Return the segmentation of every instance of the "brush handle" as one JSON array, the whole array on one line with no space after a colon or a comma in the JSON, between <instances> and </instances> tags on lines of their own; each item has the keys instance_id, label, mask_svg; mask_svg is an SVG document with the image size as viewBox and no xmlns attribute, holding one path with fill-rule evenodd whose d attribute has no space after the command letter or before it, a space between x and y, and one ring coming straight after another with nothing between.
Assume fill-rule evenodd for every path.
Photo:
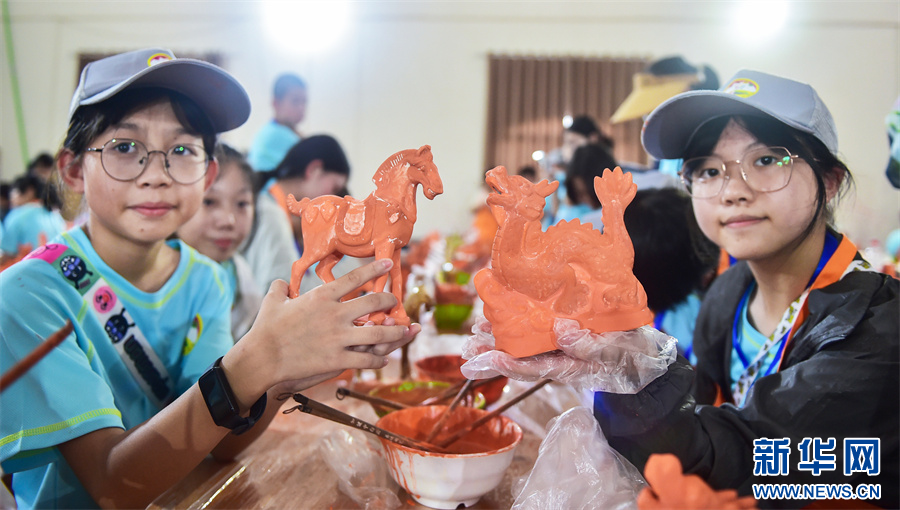
<instances>
[{"instance_id":1,"label":"brush handle","mask_svg":"<svg viewBox=\"0 0 900 510\"><path fill-rule=\"evenodd\" d=\"M421 406L434 405L446 400L456 395L460 388L466 383L469 379L456 383L448 389L442 394L434 397L430 397L419 404ZM496 376L491 378L478 380L473 383L470 389L473 390L502 378L503 376Z\"/></svg>"},{"instance_id":2,"label":"brush handle","mask_svg":"<svg viewBox=\"0 0 900 510\"><path fill-rule=\"evenodd\" d=\"M370 433L387 440L407 447L431 452L446 453L445 449L432 444L415 440L411 438L393 433L347 414L319 402L310 399L299 393L295 393L292 398L300 405L296 408L302 412L323 418Z\"/></svg>"},{"instance_id":3,"label":"brush handle","mask_svg":"<svg viewBox=\"0 0 900 510\"><path fill-rule=\"evenodd\" d=\"M445 448L470 432L475 429L486 423L498 415L532 394L551 381L550 379L546 379L532 387L486 415L456 432L443 440L434 444L439 447Z\"/></svg>"},{"instance_id":4,"label":"brush handle","mask_svg":"<svg viewBox=\"0 0 900 510\"><path fill-rule=\"evenodd\" d=\"M372 403L399 410L409 408L407 405L389 400L360 393L350 389L341 387L336 390L336 399L341 400L347 396Z\"/></svg>"},{"instance_id":5,"label":"brush handle","mask_svg":"<svg viewBox=\"0 0 900 510\"><path fill-rule=\"evenodd\" d=\"M426 442L432 442L439 432L446 421L473 385L474 380L467 379L458 393L439 419L434 425L425 439Z\"/></svg>"},{"instance_id":6,"label":"brush handle","mask_svg":"<svg viewBox=\"0 0 900 510\"><path fill-rule=\"evenodd\" d=\"M24 358L17 363L6 373L0 378L0 393L6 389L28 371L38 362L61 343L73 331L74 327L71 321L67 320L65 324L58 330L51 335L39 345Z\"/></svg>"}]
</instances>

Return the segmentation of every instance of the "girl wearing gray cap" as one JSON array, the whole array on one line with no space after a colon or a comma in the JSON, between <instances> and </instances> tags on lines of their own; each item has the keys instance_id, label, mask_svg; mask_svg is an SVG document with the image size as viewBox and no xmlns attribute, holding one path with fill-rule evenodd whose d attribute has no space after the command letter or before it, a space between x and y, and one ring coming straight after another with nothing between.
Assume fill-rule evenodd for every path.
<instances>
[{"instance_id":1,"label":"girl wearing gray cap","mask_svg":"<svg viewBox=\"0 0 900 510\"><path fill-rule=\"evenodd\" d=\"M612 393L610 380L635 378L642 375L627 355L610 375L610 347L629 345L631 352L653 352L666 361L667 349L652 343L656 330L644 328L623 334L583 336L584 340L558 345L567 354L516 360L494 355L493 369L510 375L521 374L590 383L594 393L594 413L611 445L642 470L652 453L675 453L687 473L699 475L714 489L734 489L757 498L760 507L801 507L816 499L836 498L856 508L859 501L887 508L900 508L900 456L897 449L900 426L900 281L873 270L850 240L830 226L833 201L850 181L850 170L837 157L837 134L830 114L810 85L754 71L741 71L718 91L705 90L682 93L661 104L646 120L642 140L647 151L657 159L685 159L681 173L702 233L739 261L715 280L704 298L692 342L698 361L695 371L680 355L652 381L628 394Z\"/></svg>"},{"instance_id":2,"label":"girl wearing gray cap","mask_svg":"<svg viewBox=\"0 0 900 510\"><path fill-rule=\"evenodd\" d=\"M87 208L87 223L64 233L0 275L0 369L5 373L69 319L75 330L56 348L3 393L0 427L0 459L4 471L13 474L13 488L19 508L143 507L184 476L211 452L217 458L230 458L257 437L278 410L279 405L266 405L268 394L297 391L334 376L347 368L383 368L387 353L410 340L418 329L399 326L353 327L353 319L394 306L394 296L380 292L343 304L339 298L388 270L391 261L377 261L295 300L288 300L286 281L272 283L253 328L233 348L229 318L232 295L224 269L182 242L167 239L196 212L219 169L213 155L216 134L237 127L247 119L251 107L245 91L233 77L206 62L177 58L168 50L150 49L115 55L86 66L71 105L69 129L57 158L58 172L72 194L81 195Z\"/></svg>"},{"instance_id":3,"label":"girl wearing gray cap","mask_svg":"<svg viewBox=\"0 0 900 510\"><path fill-rule=\"evenodd\" d=\"M658 159L684 158L681 176L691 198L701 232L740 262L715 280L704 299L693 339L698 362L694 375L680 359L636 397L596 393L595 413L614 446L641 467L651 453L670 452L679 456L686 471L700 475L714 488L734 488L760 498L760 506L802 506L810 496L766 499L754 486L778 484L880 484L882 493L866 502L890 508L900 507L900 457L898 451L900 384L899 281L873 270L849 239L832 228L832 204L851 179L849 169L839 159L836 129L830 113L810 85L754 71L741 71L718 91L690 91L664 102L647 119L643 135L645 150ZM647 397L663 403L652 410L638 403ZM771 460L781 464L773 473ZM881 451L865 448L878 444Z\"/></svg>"}]
</instances>

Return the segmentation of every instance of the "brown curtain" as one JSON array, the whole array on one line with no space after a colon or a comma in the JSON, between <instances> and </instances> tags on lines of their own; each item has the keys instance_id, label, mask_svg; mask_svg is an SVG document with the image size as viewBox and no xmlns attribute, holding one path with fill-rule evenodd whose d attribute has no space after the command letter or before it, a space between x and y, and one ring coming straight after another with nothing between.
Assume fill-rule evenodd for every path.
<instances>
[{"instance_id":1,"label":"brown curtain","mask_svg":"<svg viewBox=\"0 0 900 510\"><path fill-rule=\"evenodd\" d=\"M565 115L590 115L601 130L615 141L615 156L618 161L647 164L648 158L640 143L642 121L638 119L617 124L609 124L609 118L632 90L632 76L646 67L649 60L638 58L540 57L525 56L489 55L489 96L485 170L503 164L511 174L526 165L536 166L531 154L538 149L546 153L560 146L562 141L562 120Z\"/></svg>"}]
</instances>

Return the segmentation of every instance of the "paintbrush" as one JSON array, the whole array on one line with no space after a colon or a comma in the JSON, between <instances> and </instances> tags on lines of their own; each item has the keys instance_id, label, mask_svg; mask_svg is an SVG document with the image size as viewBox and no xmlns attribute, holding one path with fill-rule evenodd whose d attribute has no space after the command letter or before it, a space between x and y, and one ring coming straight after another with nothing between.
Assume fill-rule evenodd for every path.
<instances>
[{"instance_id":1,"label":"paintbrush","mask_svg":"<svg viewBox=\"0 0 900 510\"><path fill-rule=\"evenodd\" d=\"M361 430L406 447L437 453L448 453L446 449L430 443L416 440L408 437L393 433L347 414L319 402L310 399L299 393L293 393L293 398L299 405L284 411L285 415L296 410Z\"/></svg>"},{"instance_id":2,"label":"paintbrush","mask_svg":"<svg viewBox=\"0 0 900 510\"><path fill-rule=\"evenodd\" d=\"M360 393L350 389L341 387L336 390L336 399L341 400L347 396L375 404L399 410L408 408L410 406L389 400Z\"/></svg>"},{"instance_id":3,"label":"paintbrush","mask_svg":"<svg viewBox=\"0 0 900 510\"><path fill-rule=\"evenodd\" d=\"M6 373L0 379L0 393L6 389L28 371L38 362L61 343L73 330L73 325L71 321L67 320L64 326L52 334L24 358L17 363Z\"/></svg>"},{"instance_id":4,"label":"paintbrush","mask_svg":"<svg viewBox=\"0 0 900 510\"><path fill-rule=\"evenodd\" d=\"M501 406L461 429L444 439L434 444L443 449L475 429L486 423L498 415L532 394L545 385L552 381L548 379L545 379Z\"/></svg>"},{"instance_id":5,"label":"paintbrush","mask_svg":"<svg viewBox=\"0 0 900 510\"><path fill-rule=\"evenodd\" d=\"M442 394L434 397L430 397L419 404L421 406L433 405L453 397L466 382L468 379L455 383ZM504 377L503 375L485 379L478 380L471 386L470 390L474 390Z\"/></svg>"},{"instance_id":6,"label":"paintbrush","mask_svg":"<svg viewBox=\"0 0 900 510\"><path fill-rule=\"evenodd\" d=\"M425 439L426 442L431 443L440 430L443 425L454 410L462 400L471 387L474 381L467 379L458 393L448 407L446 408Z\"/></svg>"}]
</instances>

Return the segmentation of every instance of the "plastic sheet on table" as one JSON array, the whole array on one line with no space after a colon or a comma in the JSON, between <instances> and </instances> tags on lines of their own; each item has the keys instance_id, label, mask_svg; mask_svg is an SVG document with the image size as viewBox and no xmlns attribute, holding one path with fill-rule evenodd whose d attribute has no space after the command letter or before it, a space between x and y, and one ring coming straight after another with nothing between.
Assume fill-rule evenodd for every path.
<instances>
[{"instance_id":1,"label":"plastic sheet on table","mask_svg":"<svg viewBox=\"0 0 900 510\"><path fill-rule=\"evenodd\" d=\"M578 406L567 411L552 421L546 437L541 444L533 469L512 488L515 501L512 508L516 510L548 510L591 509L625 510L636 509L638 494L647 484L637 469L609 445L601 429L589 409Z\"/></svg>"},{"instance_id":2,"label":"plastic sheet on table","mask_svg":"<svg viewBox=\"0 0 900 510\"><path fill-rule=\"evenodd\" d=\"M388 466L379 452L381 447L374 442L371 435L359 431L342 428L329 433L320 444L319 449L330 468L338 476L338 486L341 491L366 510L389 510L401 507L401 503L397 495L399 487L390 475Z\"/></svg>"}]
</instances>

